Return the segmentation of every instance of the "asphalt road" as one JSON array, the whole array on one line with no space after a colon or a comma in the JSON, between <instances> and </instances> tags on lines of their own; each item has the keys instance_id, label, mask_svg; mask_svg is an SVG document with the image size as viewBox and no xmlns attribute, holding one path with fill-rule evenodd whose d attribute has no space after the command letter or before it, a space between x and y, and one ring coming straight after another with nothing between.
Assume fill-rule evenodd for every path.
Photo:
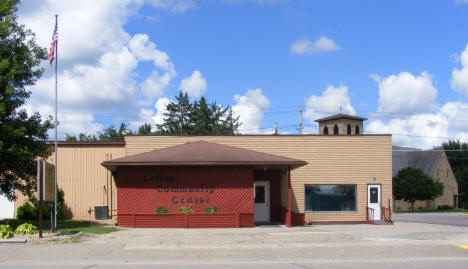
<instances>
[{"instance_id":1,"label":"asphalt road","mask_svg":"<svg viewBox=\"0 0 468 269\"><path fill-rule=\"evenodd\" d=\"M468 226L468 216L462 216L462 213L401 213L393 215L393 220L399 222L411 222L418 223L439 224L443 225L464 226Z\"/></svg>"}]
</instances>

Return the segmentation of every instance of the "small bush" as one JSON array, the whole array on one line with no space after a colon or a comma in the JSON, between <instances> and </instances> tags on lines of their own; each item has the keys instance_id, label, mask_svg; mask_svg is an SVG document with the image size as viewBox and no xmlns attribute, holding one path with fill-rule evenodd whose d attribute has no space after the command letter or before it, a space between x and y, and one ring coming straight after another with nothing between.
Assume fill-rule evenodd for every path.
<instances>
[{"instance_id":1,"label":"small bush","mask_svg":"<svg viewBox=\"0 0 468 269\"><path fill-rule=\"evenodd\" d=\"M453 208L452 206L448 205L441 205L437 207L437 210L452 210Z\"/></svg>"},{"instance_id":2,"label":"small bush","mask_svg":"<svg viewBox=\"0 0 468 269\"><path fill-rule=\"evenodd\" d=\"M0 225L0 238L5 239L11 238L14 235L13 230L10 225L6 225L6 224L4 225Z\"/></svg>"},{"instance_id":3,"label":"small bush","mask_svg":"<svg viewBox=\"0 0 468 269\"><path fill-rule=\"evenodd\" d=\"M23 223L16 228L15 233L16 234L24 235L27 234L36 234L38 231L37 227L32 224L28 223Z\"/></svg>"},{"instance_id":4,"label":"small bush","mask_svg":"<svg viewBox=\"0 0 468 269\"><path fill-rule=\"evenodd\" d=\"M206 207L204 210L204 212L209 214L213 214L218 212L218 210L216 206L211 206L213 207Z\"/></svg>"},{"instance_id":5,"label":"small bush","mask_svg":"<svg viewBox=\"0 0 468 269\"><path fill-rule=\"evenodd\" d=\"M185 214L189 214L193 213L193 210L189 207L180 207L178 211L179 211L179 213Z\"/></svg>"},{"instance_id":6,"label":"small bush","mask_svg":"<svg viewBox=\"0 0 468 269\"><path fill-rule=\"evenodd\" d=\"M161 206L158 206L155 211L155 214L168 214L169 212L170 211L166 208Z\"/></svg>"},{"instance_id":7,"label":"small bush","mask_svg":"<svg viewBox=\"0 0 468 269\"><path fill-rule=\"evenodd\" d=\"M35 195L30 195L27 201L17 209L17 218L25 220L37 220L39 215L39 203ZM57 191L57 219L62 221L63 217L63 212L62 212L64 204L64 192L60 187ZM50 219L51 207L54 205L43 201L43 219Z\"/></svg>"}]
</instances>

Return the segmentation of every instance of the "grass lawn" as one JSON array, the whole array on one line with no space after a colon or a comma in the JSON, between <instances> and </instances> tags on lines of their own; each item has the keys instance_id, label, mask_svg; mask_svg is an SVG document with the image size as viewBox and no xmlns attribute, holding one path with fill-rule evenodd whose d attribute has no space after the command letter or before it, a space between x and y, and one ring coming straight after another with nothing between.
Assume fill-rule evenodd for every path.
<instances>
[{"instance_id":1,"label":"grass lawn","mask_svg":"<svg viewBox=\"0 0 468 269\"><path fill-rule=\"evenodd\" d=\"M415 211L409 210L396 210L395 213L450 213L459 212L461 213L468 212L468 209L453 209L445 210L427 209L423 209L419 210L413 210Z\"/></svg>"},{"instance_id":2,"label":"grass lawn","mask_svg":"<svg viewBox=\"0 0 468 269\"><path fill-rule=\"evenodd\" d=\"M57 220L57 233L76 233L80 232L87 233L101 234L113 232L118 231L118 228L111 226L106 226L95 224L91 222L87 221L79 221L61 220ZM14 230L17 226L26 222L30 223L38 227L38 220L27 220L9 219L4 220L0 220L0 224L9 224ZM43 220L43 232L50 232L50 220Z\"/></svg>"}]
</instances>

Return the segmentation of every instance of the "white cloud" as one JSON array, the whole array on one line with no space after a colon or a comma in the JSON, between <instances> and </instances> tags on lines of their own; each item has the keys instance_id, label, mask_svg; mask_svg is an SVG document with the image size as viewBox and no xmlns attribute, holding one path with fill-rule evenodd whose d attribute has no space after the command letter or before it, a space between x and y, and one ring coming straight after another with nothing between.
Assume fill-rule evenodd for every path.
<instances>
[{"instance_id":1,"label":"white cloud","mask_svg":"<svg viewBox=\"0 0 468 269\"><path fill-rule=\"evenodd\" d=\"M169 84L172 78L171 73L167 72L160 76L158 72L156 70L151 73L151 74L145 81L140 84L141 89L143 94L151 101L156 97L159 97L163 95L165 89Z\"/></svg>"},{"instance_id":2,"label":"white cloud","mask_svg":"<svg viewBox=\"0 0 468 269\"><path fill-rule=\"evenodd\" d=\"M189 97L196 98L197 98L204 94L207 88L207 85L206 80L202 75L200 71L196 70L194 70L191 76L183 79L182 80L179 87L180 91L187 93Z\"/></svg>"},{"instance_id":3,"label":"white cloud","mask_svg":"<svg viewBox=\"0 0 468 269\"><path fill-rule=\"evenodd\" d=\"M468 104L459 102L449 102L441 106L435 103L437 94L437 90L434 86L431 76L423 71L419 77L406 72L401 73L384 78L374 75L370 75L379 84L379 105L377 113L371 115L365 131L372 133L388 133L393 134L392 141L394 145L414 147L427 149L437 146L451 138L468 138L468 117Z\"/></svg>"},{"instance_id":4,"label":"white cloud","mask_svg":"<svg viewBox=\"0 0 468 269\"><path fill-rule=\"evenodd\" d=\"M134 55L140 60L147 61L152 60L154 65L159 68L167 71L174 75L175 72L174 67L172 62L171 62L167 53L156 49L156 45L150 41L148 35L144 34L137 34L128 42L129 47Z\"/></svg>"},{"instance_id":5,"label":"white cloud","mask_svg":"<svg viewBox=\"0 0 468 269\"><path fill-rule=\"evenodd\" d=\"M153 132L155 129L155 125L153 121L154 110L152 109L140 108L139 113L139 119L135 120L129 122L129 128L133 130L138 130L138 128L142 125L147 123L151 125Z\"/></svg>"},{"instance_id":6,"label":"white cloud","mask_svg":"<svg viewBox=\"0 0 468 269\"><path fill-rule=\"evenodd\" d=\"M405 118L398 118L392 119L386 123L379 119L371 120L367 126L367 131L374 133L389 133L393 134L392 141L394 145L414 147L428 149L432 148L451 138L463 138L468 139L468 122L466 116L468 113L468 104L457 102L450 102L438 109L437 113L427 113L415 114Z\"/></svg>"},{"instance_id":7,"label":"white cloud","mask_svg":"<svg viewBox=\"0 0 468 269\"><path fill-rule=\"evenodd\" d=\"M84 64L96 63L101 55L109 51L119 50L131 37L122 27L125 23L128 16L132 15L136 10L136 5L131 0L117 1L95 1L91 0L73 1L62 1L44 0L42 1L23 1L19 8L19 16L21 23L23 23L37 35L37 43L43 46L49 46L55 21L54 15L58 14L59 43L58 48L60 64L61 68L68 67L77 63Z\"/></svg>"},{"instance_id":8,"label":"white cloud","mask_svg":"<svg viewBox=\"0 0 468 269\"><path fill-rule=\"evenodd\" d=\"M268 110L270 106L270 102L266 96L262 94L262 90L259 88L255 89L249 89L244 96L239 95L235 95L233 99L236 103L232 108L234 114L239 117L239 119L242 124L239 128L241 133L260 133L260 129L262 124L262 120L264 113Z\"/></svg>"},{"instance_id":9,"label":"white cloud","mask_svg":"<svg viewBox=\"0 0 468 269\"><path fill-rule=\"evenodd\" d=\"M468 42L464 50L459 57L462 67L461 69L454 68L452 71L451 87L461 93L467 97L468 97Z\"/></svg>"},{"instance_id":10,"label":"white cloud","mask_svg":"<svg viewBox=\"0 0 468 269\"><path fill-rule=\"evenodd\" d=\"M382 78L374 74L370 77L375 80L378 84L379 91L378 112L410 114L417 113L430 112L437 108L435 101L437 94L437 90L433 85L432 77L426 72L422 72L419 77L407 72L402 72L397 75L391 75L385 78Z\"/></svg>"},{"instance_id":11,"label":"white cloud","mask_svg":"<svg viewBox=\"0 0 468 269\"><path fill-rule=\"evenodd\" d=\"M191 0L147 0L148 3L157 8L168 10L175 13L181 13L186 11L192 9L196 8L196 4L195 1Z\"/></svg>"},{"instance_id":12,"label":"white cloud","mask_svg":"<svg viewBox=\"0 0 468 269\"><path fill-rule=\"evenodd\" d=\"M311 54L322 53L339 50L340 48L335 42L335 41L325 36L322 36L314 42L310 42L306 37L300 40L295 41L291 46L290 50L294 53L301 55Z\"/></svg>"},{"instance_id":13,"label":"white cloud","mask_svg":"<svg viewBox=\"0 0 468 269\"><path fill-rule=\"evenodd\" d=\"M155 104L156 112L157 113L153 116L153 120L155 124L160 124L164 123L164 114L168 112L167 111L166 106L172 101L167 98L163 97L163 98L158 99Z\"/></svg>"},{"instance_id":14,"label":"white cloud","mask_svg":"<svg viewBox=\"0 0 468 269\"><path fill-rule=\"evenodd\" d=\"M315 120L332 114L336 114L340 113L340 109L341 107L341 113L353 115L357 113L352 106L347 87L343 85L339 85L338 87L332 86L327 86L326 90L319 96L315 95L312 95L305 99L305 103L306 107L304 115L311 123Z\"/></svg>"},{"instance_id":15,"label":"white cloud","mask_svg":"<svg viewBox=\"0 0 468 269\"><path fill-rule=\"evenodd\" d=\"M127 18L134 15L143 2L139 0L131 1L98 1L84 0L79 2L43 0L34 2L30 1L21 5L19 11L21 22L36 33L38 45L49 46L54 22L54 14L59 14L59 73L58 78L59 132L62 139L66 133L73 134L84 132L96 132L101 125L94 121L98 114L106 118L119 118L126 121L135 122L147 121L150 111L140 105L152 106L155 98L162 96L165 89L176 75L174 65L166 52L157 49L156 44L150 41L146 34L137 34L132 37L123 28ZM45 60L46 74L31 88L32 94L25 107L29 112L40 111L43 117L53 115L54 95L54 81L53 70ZM138 64L145 61L151 61L155 70L138 86L136 70Z\"/></svg>"},{"instance_id":16,"label":"white cloud","mask_svg":"<svg viewBox=\"0 0 468 269\"><path fill-rule=\"evenodd\" d=\"M464 4L468 4L468 0L453 0L456 2L454 3Z\"/></svg>"}]
</instances>

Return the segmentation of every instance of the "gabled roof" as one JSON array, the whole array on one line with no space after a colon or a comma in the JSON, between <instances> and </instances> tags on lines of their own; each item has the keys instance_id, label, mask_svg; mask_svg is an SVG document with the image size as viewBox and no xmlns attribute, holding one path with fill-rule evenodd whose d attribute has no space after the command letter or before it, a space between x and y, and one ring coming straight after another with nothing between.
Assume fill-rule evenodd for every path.
<instances>
[{"instance_id":1,"label":"gabled roof","mask_svg":"<svg viewBox=\"0 0 468 269\"><path fill-rule=\"evenodd\" d=\"M358 120L363 121L368 119L366 118L364 118L350 115L344 114L337 114L335 115L334 115L327 117L315 120L315 122L319 122L331 120L343 118L351 119L356 120Z\"/></svg>"},{"instance_id":2,"label":"gabled roof","mask_svg":"<svg viewBox=\"0 0 468 269\"><path fill-rule=\"evenodd\" d=\"M307 164L305 161L249 150L209 142L203 141L196 141L162 149L120 158L103 162L102 165L113 172L117 166L270 166L274 165L285 166L289 166L296 168Z\"/></svg>"},{"instance_id":3,"label":"gabled roof","mask_svg":"<svg viewBox=\"0 0 468 269\"><path fill-rule=\"evenodd\" d=\"M330 120L334 120L343 118L348 119L357 120L361 120L363 121L368 119L364 118L349 115L345 114L337 114L332 116L331 116L315 120L315 122L320 122Z\"/></svg>"},{"instance_id":4,"label":"gabled roof","mask_svg":"<svg viewBox=\"0 0 468 269\"><path fill-rule=\"evenodd\" d=\"M393 146L392 149L392 176L396 176L399 171L407 167L411 167L420 169L427 175L431 177L443 152L444 151L428 151L419 149Z\"/></svg>"}]
</instances>

